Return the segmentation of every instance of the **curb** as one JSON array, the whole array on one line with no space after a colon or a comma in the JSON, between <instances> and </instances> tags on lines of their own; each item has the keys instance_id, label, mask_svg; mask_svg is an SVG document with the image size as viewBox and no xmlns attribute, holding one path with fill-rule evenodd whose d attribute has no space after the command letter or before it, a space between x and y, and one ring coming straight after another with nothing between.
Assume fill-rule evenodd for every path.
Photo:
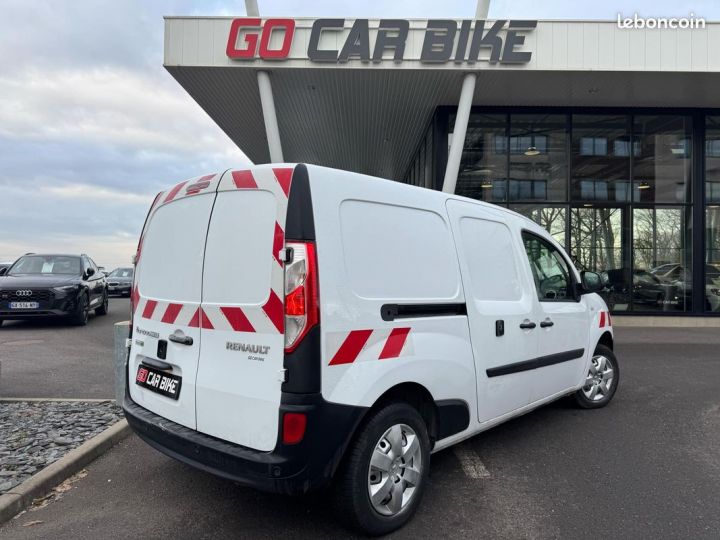
<instances>
[{"instance_id":1,"label":"curb","mask_svg":"<svg viewBox=\"0 0 720 540\"><path fill-rule=\"evenodd\" d=\"M62 403L71 402L76 402L83 403L81 402L94 403L102 403L115 402L115 398L30 398L15 397L11 398L0 398L0 403L5 403L28 402L32 403L41 402L58 402Z\"/></svg>"},{"instance_id":2,"label":"curb","mask_svg":"<svg viewBox=\"0 0 720 540\"><path fill-rule=\"evenodd\" d=\"M4 523L31 505L34 500L46 494L63 481L80 470L129 435L131 431L127 421L123 419L69 452L57 461L48 466L8 492L0 496L0 524Z\"/></svg>"}]
</instances>

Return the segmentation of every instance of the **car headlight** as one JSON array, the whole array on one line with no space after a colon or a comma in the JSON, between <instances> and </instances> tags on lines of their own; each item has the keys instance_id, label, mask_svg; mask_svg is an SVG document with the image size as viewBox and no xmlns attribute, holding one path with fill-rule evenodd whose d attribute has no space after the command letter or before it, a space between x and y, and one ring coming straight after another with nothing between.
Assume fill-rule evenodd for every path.
<instances>
[{"instance_id":1,"label":"car headlight","mask_svg":"<svg viewBox=\"0 0 720 540\"><path fill-rule=\"evenodd\" d=\"M68 286L54 287L52 290L59 293L67 293L76 290L78 286L76 285L66 285Z\"/></svg>"}]
</instances>

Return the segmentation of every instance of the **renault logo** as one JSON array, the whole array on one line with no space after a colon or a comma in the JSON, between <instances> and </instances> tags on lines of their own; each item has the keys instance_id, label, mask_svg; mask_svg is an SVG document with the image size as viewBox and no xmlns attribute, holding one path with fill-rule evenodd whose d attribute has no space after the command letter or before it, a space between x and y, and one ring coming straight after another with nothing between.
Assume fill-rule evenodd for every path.
<instances>
[{"instance_id":1,"label":"renault logo","mask_svg":"<svg viewBox=\"0 0 720 540\"><path fill-rule=\"evenodd\" d=\"M31 296L32 295L32 291L30 290L19 290L15 291L16 296L25 297Z\"/></svg>"}]
</instances>

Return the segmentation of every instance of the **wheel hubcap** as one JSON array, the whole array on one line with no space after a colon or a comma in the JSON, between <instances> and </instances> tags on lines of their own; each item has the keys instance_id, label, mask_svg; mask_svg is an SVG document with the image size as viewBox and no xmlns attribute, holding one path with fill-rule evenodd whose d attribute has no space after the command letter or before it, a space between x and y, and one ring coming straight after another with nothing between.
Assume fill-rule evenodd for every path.
<instances>
[{"instance_id":1,"label":"wheel hubcap","mask_svg":"<svg viewBox=\"0 0 720 540\"><path fill-rule=\"evenodd\" d=\"M602 355L596 355L592 358L590 367L582 391L587 398L593 401L601 401L609 395L614 381L614 373L611 361L606 357Z\"/></svg>"},{"instance_id":2,"label":"wheel hubcap","mask_svg":"<svg viewBox=\"0 0 720 540\"><path fill-rule=\"evenodd\" d=\"M422 458L418 436L411 427L404 424L396 424L386 431L377 443L372 455L368 475L368 492L373 508L382 515L391 516L400 512L410 502L422 478Z\"/></svg>"}]
</instances>

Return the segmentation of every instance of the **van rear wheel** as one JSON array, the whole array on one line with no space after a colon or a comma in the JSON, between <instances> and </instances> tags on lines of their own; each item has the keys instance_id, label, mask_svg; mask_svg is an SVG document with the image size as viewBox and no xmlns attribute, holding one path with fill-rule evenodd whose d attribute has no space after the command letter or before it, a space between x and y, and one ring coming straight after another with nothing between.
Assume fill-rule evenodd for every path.
<instances>
[{"instance_id":1,"label":"van rear wheel","mask_svg":"<svg viewBox=\"0 0 720 540\"><path fill-rule=\"evenodd\" d=\"M354 526L369 534L376 535L386 534L403 526L413 515L420 503L428 476L430 456L430 445L425 422L415 408L405 403L393 403L376 412L360 430L348 455L337 484L338 494L339 515L345 517Z\"/></svg>"},{"instance_id":2,"label":"van rear wheel","mask_svg":"<svg viewBox=\"0 0 720 540\"><path fill-rule=\"evenodd\" d=\"M586 378L584 386L574 394L575 402L582 408L588 409L604 407L611 401L617 389L619 381L619 368L616 356L611 349L603 345L598 345L593 355Z\"/></svg>"}]
</instances>

